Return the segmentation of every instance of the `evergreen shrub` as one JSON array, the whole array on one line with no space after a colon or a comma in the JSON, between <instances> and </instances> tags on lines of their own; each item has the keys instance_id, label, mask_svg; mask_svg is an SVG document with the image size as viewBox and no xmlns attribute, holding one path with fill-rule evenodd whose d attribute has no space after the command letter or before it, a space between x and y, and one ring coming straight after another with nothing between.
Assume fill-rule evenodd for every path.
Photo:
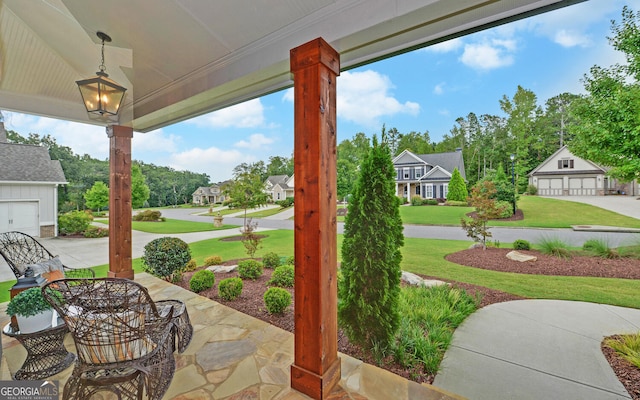
<instances>
[{"instance_id":1,"label":"evergreen shrub","mask_svg":"<svg viewBox=\"0 0 640 400\"><path fill-rule=\"evenodd\" d=\"M133 216L133 220L136 221L151 221L149 222L163 221L166 219L165 218L161 216L161 212L157 210L145 210L140 212L139 212Z\"/></svg>"},{"instance_id":2,"label":"evergreen shrub","mask_svg":"<svg viewBox=\"0 0 640 400\"><path fill-rule=\"evenodd\" d=\"M267 290L264 295L263 299L268 312L271 314L281 314L291 305L292 299L291 293L284 289L276 287L272 287Z\"/></svg>"},{"instance_id":3,"label":"evergreen shrub","mask_svg":"<svg viewBox=\"0 0 640 400\"><path fill-rule=\"evenodd\" d=\"M513 242L513 248L516 250L530 250L530 244L527 240L519 239L518 239Z\"/></svg>"},{"instance_id":4,"label":"evergreen shrub","mask_svg":"<svg viewBox=\"0 0 640 400\"><path fill-rule=\"evenodd\" d=\"M276 267L268 284L283 287L293 287L295 279L295 271L293 265L285 265Z\"/></svg>"},{"instance_id":5,"label":"evergreen shrub","mask_svg":"<svg viewBox=\"0 0 640 400\"><path fill-rule=\"evenodd\" d=\"M185 266L184 271L186 271L188 272L196 270L197 266L197 261L194 259L190 259Z\"/></svg>"},{"instance_id":6,"label":"evergreen shrub","mask_svg":"<svg viewBox=\"0 0 640 400\"><path fill-rule=\"evenodd\" d=\"M89 225L85 231L83 232L83 236L86 238L97 238L108 237L109 235L109 229L107 228Z\"/></svg>"},{"instance_id":7,"label":"evergreen shrub","mask_svg":"<svg viewBox=\"0 0 640 400\"><path fill-rule=\"evenodd\" d=\"M144 271L168 281L173 275L182 271L191 259L191 253L188 244L179 238L171 237L163 237L152 240L144 248L144 252L142 258Z\"/></svg>"},{"instance_id":8,"label":"evergreen shrub","mask_svg":"<svg viewBox=\"0 0 640 400\"><path fill-rule=\"evenodd\" d=\"M243 281L239 278L235 277L233 278L228 278L221 280L218 286L218 293L220 297L225 300L232 301L239 297L242 293L243 285Z\"/></svg>"},{"instance_id":9,"label":"evergreen shrub","mask_svg":"<svg viewBox=\"0 0 640 400\"><path fill-rule=\"evenodd\" d=\"M275 268L279 266L281 261L279 256L274 252L269 252L264 255L262 259L263 264L265 268Z\"/></svg>"},{"instance_id":10,"label":"evergreen shrub","mask_svg":"<svg viewBox=\"0 0 640 400\"><path fill-rule=\"evenodd\" d=\"M263 272L263 264L257 260L249 259L247 260L243 260L238 263L238 269L237 269L239 277L243 279L248 279L255 280L262 276Z\"/></svg>"},{"instance_id":11,"label":"evergreen shrub","mask_svg":"<svg viewBox=\"0 0 640 400\"><path fill-rule=\"evenodd\" d=\"M90 226L92 219L93 219L91 215L83 211L72 211L67 213L63 214L58 217L58 228L60 233L64 235L70 235L83 233Z\"/></svg>"},{"instance_id":12,"label":"evergreen shrub","mask_svg":"<svg viewBox=\"0 0 640 400\"><path fill-rule=\"evenodd\" d=\"M468 195L468 191L465 183L458 169L455 167L448 186L447 201L466 201Z\"/></svg>"},{"instance_id":13,"label":"evergreen shrub","mask_svg":"<svg viewBox=\"0 0 640 400\"><path fill-rule=\"evenodd\" d=\"M191 278L189 282L190 288L193 292L198 293L211 288L215 282L215 275L213 271L208 270L204 269L196 272Z\"/></svg>"},{"instance_id":14,"label":"evergreen shrub","mask_svg":"<svg viewBox=\"0 0 640 400\"><path fill-rule=\"evenodd\" d=\"M220 265L221 265L223 261L221 256L217 255L213 255L205 258L204 263L205 266Z\"/></svg>"}]
</instances>

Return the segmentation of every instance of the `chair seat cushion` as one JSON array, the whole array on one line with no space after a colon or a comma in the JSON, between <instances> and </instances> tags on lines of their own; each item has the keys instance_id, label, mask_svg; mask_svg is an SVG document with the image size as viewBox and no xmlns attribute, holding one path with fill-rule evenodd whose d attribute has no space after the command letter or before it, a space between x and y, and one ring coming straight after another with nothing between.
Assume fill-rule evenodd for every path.
<instances>
[{"instance_id":1,"label":"chair seat cushion","mask_svg":"<svg viewBox=\"0 0 640 400\"><path fill-rule=\"evenodd\" d=\"M29 268L34 272L34 276L41 275L49 281L51 281L64 278L64 268L62 263L59 257L55 255L53 258L36 263L30 264L25 265L25 269Z\"/></svg>"},{"instance_id":2,"label":"chair seat cushion","mask_svg":"<svg viewBox=\"0 0 640 400\"><path fill-rule=\"evenodd\" d=\"M91 313L85 314L81 312L77 317L69 316L65 318L70 330L74 331L78 356L86 362L92 364L114 363L138 359L149 354L155 349L156 345L144 332L144 314L133 311L126 311L114 313Z\"/></svg>"}]
</instances>

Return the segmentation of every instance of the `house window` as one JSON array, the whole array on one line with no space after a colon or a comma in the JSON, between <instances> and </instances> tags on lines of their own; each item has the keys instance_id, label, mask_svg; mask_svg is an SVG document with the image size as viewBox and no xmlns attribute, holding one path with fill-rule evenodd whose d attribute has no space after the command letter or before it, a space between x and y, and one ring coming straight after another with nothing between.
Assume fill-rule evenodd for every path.
<instances>
[{"instance_id":1,"label":"house window","mask_svg":"<svg viewBox=\"0 0 640 400\"><path fill-rule=\"evenodd\" d=\"M420 195L421 193L421 187L420 185L416 185L415 191L416 193L416 195Z\"/></svg>"},{"instance_id":2,"label":"house window","mask_svg":"<svg viewBox=\"0 0 640 400\"><path fill-rule=\"evenodd\" d=\"M425 198L433 198L433 185L425 185Z\"/></svg>"},{"instance_id":3,"label":"house window","mask_svg":"<svg viewBox=\"0 0 640 400\"><path fill-rule=\"evenodd\" d=\"M408 168L403 168L403 179L408 180L406 179L410 179L410 169Z\"/></svg>"},{"instance_id":4,"label":"house window","mask_svg":"<svg viewBox=\"0 0 640 400\"><path fill-rule=\"evenodd\" d=\"M418 178L421 176L422 176L422 168L420 167L415 167L414 170L415 177Z\"/></svg>"},{"instance_id":5,"label":"house window","mask_svg":"<svg viewBox=\"0 0 640 400\"><path fill-rule=\"evenodd\" d=\"M558 160L558 169L573 169L574 167L574 160L572 159L560 159L562 160Z\"/></svg>"},{"instance_id":6,"label":"house window","mask_svg":"<svg viewBox=\"0 0 640 400\"><path fill-rule=\"evenodd\" d=\"M277 199L280 200L280 195L281 195L279 191L277 194Z\"/></svg>"},{"instance_id":7,"label":"house window","mask_svg":"<svg viewBox=\"0 0 640 400\"><path fill-rule=\"evenodd\" d=\"M442 197L445 198L447 197L448 191L448 184L444 184L442 189L443 193L442 191Z\"/></svg>"}]
</instances>

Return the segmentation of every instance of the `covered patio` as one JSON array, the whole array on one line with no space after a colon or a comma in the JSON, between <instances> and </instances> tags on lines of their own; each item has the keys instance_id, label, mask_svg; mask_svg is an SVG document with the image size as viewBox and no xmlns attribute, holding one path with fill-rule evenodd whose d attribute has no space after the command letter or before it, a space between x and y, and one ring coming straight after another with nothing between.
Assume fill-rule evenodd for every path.
<instances>
[{"instance_id":1,"label":"covered patio","mask_svg":"<svg viewBox=\"0 0 640 400\"><path fill-rule=\"evenodd\" d=\"M356 363L337 355L336 236L336 139L337 135L336 84L340 71L581 1L577 0L285 0L263 1L245 0L215 3L180 0L129 1L63 0L0 0L0 109L105 126L110 146L110 277L134 278L131 262L131 140L134 134L144 133L283 89L294 86L295 235L296 287L295 331L292 358L282 358L284 377L291 387L316 399L331 397L336 382L362 382L366 374L344 381ZM104 47L106 67L110 77L128 90L116 116L87 114L75 82L94 75L101 47L97 32L105 32L113 40ZM234 376L201 379L187 368L188 379L175 379L193 385L218 379L229 380ZM208 343L220 329L200 329L195 342ZM409 393L416 386L404 383L398 391ZM210 309L189 298L191 308ZM285 340L278 344L290 351L292 346ZM279 341L265 339L261 346ZM293 398L299 395L287 388ZM397 388L391 384L381 390Z\"/></svg>"},{"instance_id":2,"label":"covered patio","mask_svg":"<svg viewBox=\"0 0 640 400\"><path fill-rule=\"evenodd\" d=\"M294 356L294 339L293 334L174 285L144 273L135 275L135 280L148 288L154 300L177 299L184 301L187 305L195 331L193 340L185 352L181 354L176 353L177 370L165 399L257 399L268 400L285 399L289 400L310 398L290 388L290 369ZM436 400L451 400L460 398L429 385L421 385L407 380L387 371L365 363L341 353L341 375L339 384L329 394L329 399L343 400L380 399L408 400L413 399ZM0 363L0 380L11 380L13 374L21 365L26 355L24 347L15 339L2 335L2 359ZM61 388L73 369L69 367L62 372L47 379L59 380ZM5 313L6 302L0 305L0 323L3 327L9 320ZM64 342L69 351L75 351L69 334Z\"/></svg>"}]
</instances>

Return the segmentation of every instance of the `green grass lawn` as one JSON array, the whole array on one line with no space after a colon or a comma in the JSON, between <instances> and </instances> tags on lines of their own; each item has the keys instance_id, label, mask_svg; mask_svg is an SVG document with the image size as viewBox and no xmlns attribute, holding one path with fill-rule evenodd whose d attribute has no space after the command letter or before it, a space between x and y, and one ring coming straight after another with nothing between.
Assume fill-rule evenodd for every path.
<instances>
[{"instance_id":1,"label":"green grass lawn","mask_svg":"<svg viewBox=\"0 0 640 400\"><path fill-rule=\"evenodd\" d=\"M489 225L493 226L516 227L565 228L569 228L573 225L600 225L633 228L640 228L640 220L619 214L590 205L570 201L532 196L521 196L517 206L524 212L524 219L520 221L490 221ZM429 225L444 225L459 226L461 218L475 209L468 207L427 206L404 206L399 209L404 224Z\"/></svg>"},{"instance_id":2,"label":"green grass lawn","mask_svg":"<svg viewBox=\"0 0 640 400\"><path fill-rule=\"evenodd\" d=\"M213 226L213 220L211 223L203 222L189 221L170 219L165 220L167 221L161 222L132 221L132 229L149 233L164 234L183 233L209 231L230 229L238 226L236 225L224 225L221 227L217 228Z\"/></svg>"},{"instance_id":3,"label":"green grass lawn","mask_svg":"<svg viewBox=\"0 0 640 400\"><path fill-rule=\"evenodd\" d=\"M290 207L285 208L277 207L273 207L275 208L264 209L257 211L248 211L247 216L247 217L256 218L263 218L271 216L282 212L286 210L292 208Z\"/></svg>"}]
</instances>

